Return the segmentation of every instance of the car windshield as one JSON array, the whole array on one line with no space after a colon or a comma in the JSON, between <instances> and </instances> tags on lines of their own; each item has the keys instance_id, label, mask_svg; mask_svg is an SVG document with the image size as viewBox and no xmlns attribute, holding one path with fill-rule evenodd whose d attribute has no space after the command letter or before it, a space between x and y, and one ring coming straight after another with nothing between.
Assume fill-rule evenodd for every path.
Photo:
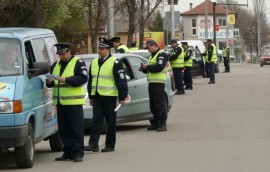
<instances>
[{"instance_id":1,"label":"car windshield","mask_svg":"<svg viewBox=\"0 0 270 172\"><path fill-rule=\"evenodd\" d=\"M139 51L130 51L130 53L138 55L143 57L147 59L149 59L149 58L151 54L151 53L147 51L143 51L137 50Z\"/></svg>"},{"instance_id":2,"label":"car windshield","mask_svg":"<svg viewBox=\"0 0 270 172\"><path fill-rule=\"evenodd\" d=\"M270 51L264 51L263 56L270 56Z\"/></svg>"},{"instance_id":3,"label":"car windshield","mask_svg":"<svg viewBox=\"0 0 270 172\"><path fill-rule=\"evenodd\" d=\"M21 49L19 40L16 39L0 38L0 77L3 76L10 76L21 75L22 71L22 60Z\"/></svg>"}]
</instances>

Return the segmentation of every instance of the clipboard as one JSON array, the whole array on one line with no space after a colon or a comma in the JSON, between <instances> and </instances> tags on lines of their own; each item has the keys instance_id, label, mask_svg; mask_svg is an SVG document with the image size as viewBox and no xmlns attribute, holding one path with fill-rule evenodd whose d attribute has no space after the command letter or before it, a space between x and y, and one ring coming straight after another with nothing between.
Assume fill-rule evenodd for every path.
<instances>
[{"instance_id":1,"label":"clipboard","mask_svg":"<svg viewBox=\"0 0 270 172\"><path fill-rule=\"evenodd\" d=\"M44 75L47 76L45 77L52 81L55 80L59 79L57 78L58 77L52 74L48 74Z\"/></svg>"}]
</instances>

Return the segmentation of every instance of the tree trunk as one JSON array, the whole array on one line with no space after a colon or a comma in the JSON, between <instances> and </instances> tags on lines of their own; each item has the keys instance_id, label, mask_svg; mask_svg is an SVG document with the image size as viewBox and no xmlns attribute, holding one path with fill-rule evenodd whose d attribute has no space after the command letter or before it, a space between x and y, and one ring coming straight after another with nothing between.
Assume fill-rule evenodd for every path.
<instances>
[{"instance_id":1,"label":"tree trunk","mask_svg":"<svg viewBox=\"0 0 270 172\"><path fill-rule=\"evenodd\" d=\"M35 0L34 3L34 11L35 17L34 15L35 24L34 22L35 27L42 28L44 26L44 22L43 7L42 2L39 0Z\"/></svg>"},{"instance_id":2,"label":"tree trunk","mask_svg":"<svg viewBox=\"0 0 270 172\"><path fill-rule=\"evenodd\" d=\"M130 44L133 39L133 35L135 31L135 20L136 4L136 0L124 0L126 1L127 9L128 7L129 18L129 22L128 37L127 44L129 48L130 46Z\"/></svg>"},{"instance_id":3,"label":"tree trunk","mask_svg":"<svg viewBox=\"0 0 270 172\"><path fill-rule=\"evenodd\" d=\"M144 7L144 0L141 0L140 14L139 27L139 45L140 49L141 49L145 48L143 47L144 31L144 13L143 15Z\"/></svg>"}]
</instances>

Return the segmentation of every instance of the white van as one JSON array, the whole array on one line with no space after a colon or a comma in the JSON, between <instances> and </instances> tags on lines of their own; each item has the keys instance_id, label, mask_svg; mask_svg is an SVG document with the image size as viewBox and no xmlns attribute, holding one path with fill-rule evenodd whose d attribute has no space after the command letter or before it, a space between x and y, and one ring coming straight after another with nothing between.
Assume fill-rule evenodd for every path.
<instances>
[{"instance_id":1,"label":"white van","mask_svg":"<svg viewBox=\"0 0 270 172\"><path fill-rule=\"evenodd\" d=\"M180 40L182 41L177 41L178 44L181 45L181 42L187 42L189 47L193 49L195 49L196 45L202 54L203 52L204 54L205 48L203 41L199 40Z\"/></svg>"}]
</instances>

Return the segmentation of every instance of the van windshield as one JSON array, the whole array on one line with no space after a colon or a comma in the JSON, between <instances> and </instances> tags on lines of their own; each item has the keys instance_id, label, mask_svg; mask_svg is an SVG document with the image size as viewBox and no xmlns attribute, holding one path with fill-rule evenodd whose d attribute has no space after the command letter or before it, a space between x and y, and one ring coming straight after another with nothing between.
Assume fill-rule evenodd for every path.
<instances>
[{"instance_id":1,"label":"van windshield","mask_svg":"<svg viewBox=\"0 0 270 172\"><path fill-rule=\"evenodd\" d=\"M18 39L2 38L0 38L0 77L7 76L12 76L21 75L22 71L22 58L20 42Z\"/></svg>"}]
</instances>

